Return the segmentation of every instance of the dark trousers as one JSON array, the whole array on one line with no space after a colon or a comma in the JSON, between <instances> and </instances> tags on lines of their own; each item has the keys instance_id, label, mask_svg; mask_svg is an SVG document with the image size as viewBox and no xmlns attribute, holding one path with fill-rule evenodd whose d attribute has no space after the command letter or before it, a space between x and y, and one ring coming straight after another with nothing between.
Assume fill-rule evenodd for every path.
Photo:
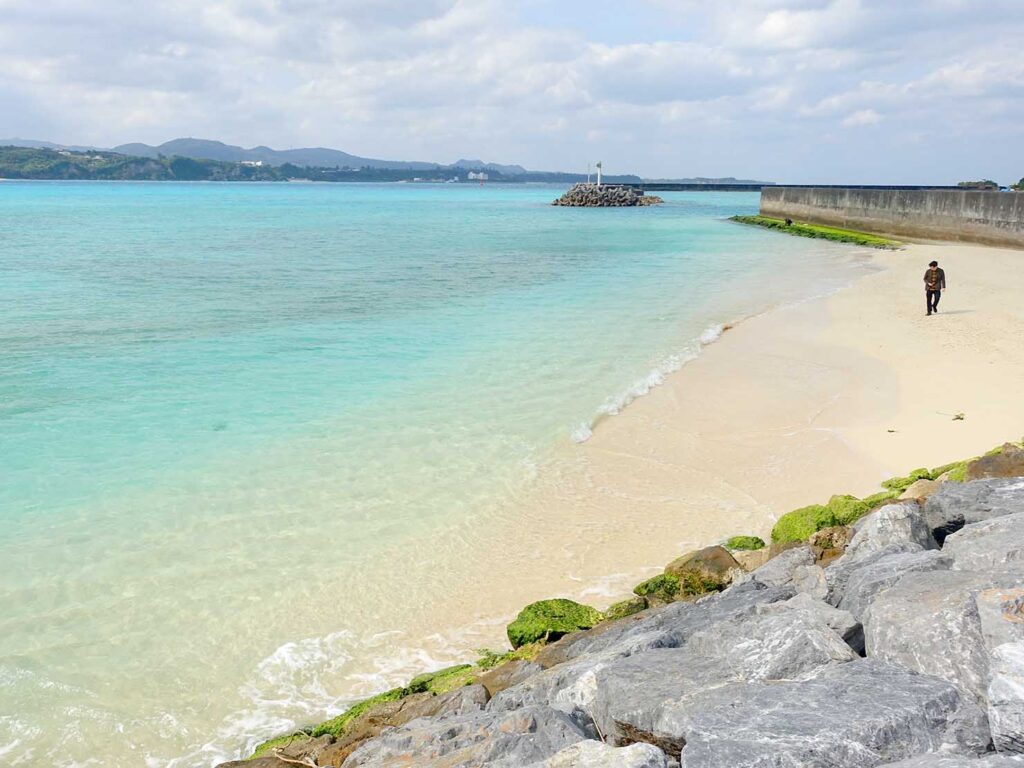
<instances>
[{"instance_id":1,"label":"dark trousers","mask_svg":"<svg viewBox=\"0 0 1024 768\"><path fill-rule=\"evenodd\" d=\"M926 290L926 295L927 309L928 313L937 312L937 308L941 297L941 290Z\"/></svg>"}]
</instances>

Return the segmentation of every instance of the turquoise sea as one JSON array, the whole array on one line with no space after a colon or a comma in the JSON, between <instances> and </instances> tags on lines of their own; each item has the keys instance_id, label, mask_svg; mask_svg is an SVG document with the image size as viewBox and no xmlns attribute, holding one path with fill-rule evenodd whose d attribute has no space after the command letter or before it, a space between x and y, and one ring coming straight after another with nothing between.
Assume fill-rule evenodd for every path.
<instances>
[{"instance_id":1,"label":"turquoise sea","mask_svg":"<svg viewBox=\"0 0 1024 768\"><path fill-rule=\"evenodd\" d=\"M206 766L235 756L255 739L335 714L352 695L399 682L404 671L386 659L420 663L468 651L458 640L420 637L394 619L430 605L421 570L470 551L500 509L503 517L557 449L587 438L597 419L614 415L716 339L723 324L836 288L852 278L853 250L735 225L724 217L757 211L756 193L666 193L667 205L640 209L564 209L548 205L563 189L545 186L0 182L0 763L5 765ZM439 531L453 531L442 548L417 546Z\"/></svg>"}]
</instances>

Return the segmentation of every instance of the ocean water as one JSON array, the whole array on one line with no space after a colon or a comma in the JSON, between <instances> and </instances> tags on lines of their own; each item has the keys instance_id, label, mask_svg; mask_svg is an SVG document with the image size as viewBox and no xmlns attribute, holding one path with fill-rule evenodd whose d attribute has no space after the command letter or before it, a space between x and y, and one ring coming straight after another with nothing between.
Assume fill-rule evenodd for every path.
<instances>
[{"instance_id":1,"label":"ocean water","mask_svg":"<svg viewBox=\"0 0 1024 768\"><path fill-rule=\"evenodd\" d=\"M855 250L734 225L725 216L757 211L756 193L672 193L664 206L639 209L562 209L547 205L562 190L543 186L95 183L2 182L0 186L0 762L6 765L205 766L236 756L258 739L336 713L353 696L397 683L411 669L463 657L479 638L500 635L500 617L475 617L475 630L425 635L402 621L430 609L432 575L478 546L494 518L509 512L556 451L569 449L715 340L725 324L844 285L858 268Z\"/></svg>"}]
</instances>

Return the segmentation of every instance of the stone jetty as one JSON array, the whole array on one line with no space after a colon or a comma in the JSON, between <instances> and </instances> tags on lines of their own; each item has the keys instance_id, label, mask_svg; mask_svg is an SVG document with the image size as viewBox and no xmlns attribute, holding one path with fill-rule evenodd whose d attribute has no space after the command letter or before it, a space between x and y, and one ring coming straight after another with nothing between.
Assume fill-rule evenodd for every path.
<instances>
[{"instance_id":1,"label":"stone jetty","mask_svg":"<svg viewBox=\"0 0 1024 768\"><path fill-rule=\"evenodd\" d=\"M755 536L741 536L679 557L604 614L567 599L544 600L526 607L509 627L510 652L422 676L357 705L331 721L263 744L252 758L220 768L288 768L294 765L376 768L431 766L442 768L875 768L1024 768L1024 449L1009 443L989 456L887 481L883 497L854 504L851 497L833 497L829 504L794 511L776 526L770 547ZM795 540L800 522L816 521Z\"/></svg>"},{"instance_id":2,"label":"stone jetty","mask_svg":"<svg viewBox=\"0 0 1024 768\"><path fill-rule=\"evenodd\" d=\"M586 183L577 183L559 198L552 203L556 206L585 207L624 207L645 206L659 204L665 201L659 197L650 195L645 195L643 191L630 186Z\"/></svg>"}]
</instances>

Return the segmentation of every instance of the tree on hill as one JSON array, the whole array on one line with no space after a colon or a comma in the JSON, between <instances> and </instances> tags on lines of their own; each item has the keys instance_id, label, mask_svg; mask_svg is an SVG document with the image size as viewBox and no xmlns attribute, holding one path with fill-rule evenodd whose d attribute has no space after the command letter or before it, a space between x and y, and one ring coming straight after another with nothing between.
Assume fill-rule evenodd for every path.
<instances>
[{"instance_id":1,"label":"tree on hill","mask_svg":"<svg viewBox=\"0 0 1024 768\"><path fill-rule=\"evenodd\" d=\"M1011 188L1017 191L1024 191L1024 178L1022 178L1015 184L1011 185Z\"/></svg>"},{"instance_id":2,"label":"tree on hill","mask_svg":"<svg viewBox=\"0 0 1024 768\"><path fill-rule=\"evenodd\" d=\"M986 179L985 180L971 181L960 181L957 186L966 189L989 190L999 190L999 185L994 181Z\"/></svg>"}]
</instances>

